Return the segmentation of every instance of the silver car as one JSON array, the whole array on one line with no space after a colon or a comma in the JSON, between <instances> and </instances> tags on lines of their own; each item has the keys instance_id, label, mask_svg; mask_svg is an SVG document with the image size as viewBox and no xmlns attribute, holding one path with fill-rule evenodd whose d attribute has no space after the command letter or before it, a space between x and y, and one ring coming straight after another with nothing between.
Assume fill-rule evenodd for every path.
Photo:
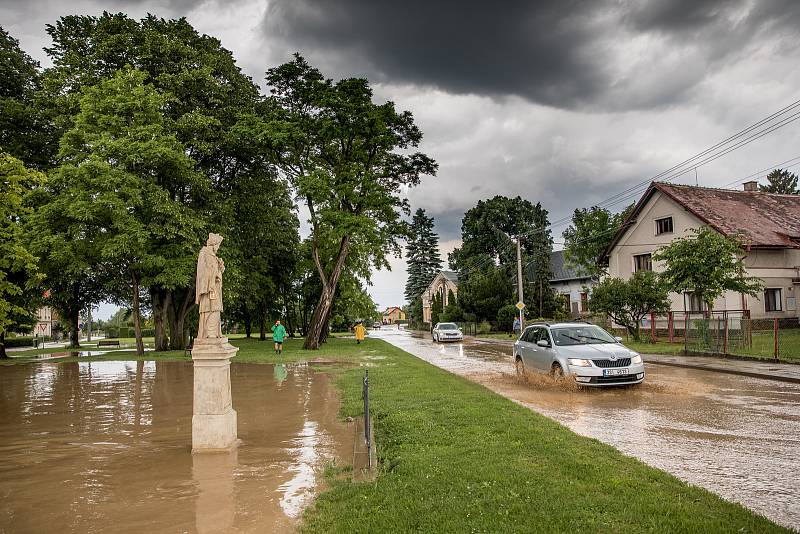
<instances>
[{"instance_id":1,"label":"silver car","mask_svg":"<svg viewBox=\"0 0 800 534\"><path fill-rule=\"evenodd\" d=\"M432 338L435 342L454 341L463 341L463 333L456 323L437 323L432 331Z\"/></svg>"},{"instance_id":2,"label":"silver car","mask_svg":"<svg viewBox=\"0 0 800 534\"><path fill-rule=\"evenodd\" d=\"M580 323L537 323L527 327L514 346L513 352L516 364L517 375L521 375L528 371L548 373L556 377L573 375L580 386L606 386L639 384L644 380L645 370L641 355L625 347L620 342L622 338L615 338L603 329L595 325Z\"/></svg>"}]
</instances>

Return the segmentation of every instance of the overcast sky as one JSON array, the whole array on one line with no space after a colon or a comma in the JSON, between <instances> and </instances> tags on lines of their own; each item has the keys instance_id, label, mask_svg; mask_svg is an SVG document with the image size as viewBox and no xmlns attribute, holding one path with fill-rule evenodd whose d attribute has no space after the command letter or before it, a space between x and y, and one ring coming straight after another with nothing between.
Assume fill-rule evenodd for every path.
<instances>
[{"instance_id":1,"label":"overcast sky","mask_svg":"<svg viewBox=\"0 0 800 534\"><path fill-rule=\"evenodd\" d=\"M41 48L49 43L44 25L67 13L99 14L102 8L140 17L149 11L163 17L185 16L199 31L217 36L251 77L263 86L263 72L299 51L331 78L365 76L372 81L378 99L395 101L399 108L411 110L424 134L422 149L439 162L439 172L408 194L413 208L422 207L435 217L444 255L459 243L461 215L480 199L498 195L521 196L544 205L553 221L570 214L576 207L589 207L676 164L800 98L798 62L800 3L794 0L710 1L695 0L533 1L478 2L472 1L264 0L140 0L118 1L2 0L0 22L36 60L49 64ZM698 170L699 185L721 186L800 155L800 120ZM391 273L376 272L370 292L380 306L401 305L406 276L404 260L396 259ZM695 183L693 171L675 182ZM558 243L561 226L553 230Z\"/></svg>"}]
</instances>

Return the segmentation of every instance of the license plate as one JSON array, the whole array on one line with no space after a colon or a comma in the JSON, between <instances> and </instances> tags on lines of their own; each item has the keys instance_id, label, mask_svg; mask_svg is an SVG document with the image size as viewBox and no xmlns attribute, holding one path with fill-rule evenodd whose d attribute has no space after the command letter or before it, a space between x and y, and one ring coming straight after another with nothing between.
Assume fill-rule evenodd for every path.
<instances>
[{"instance_id":1,"label":"license plate","mask_svg":"<svg viewBox=\"0 0 800 534\"><path fill-rule=\"evenodd\" d=\"M628 374L628 370L626 369L604 369L603 372L603 376L619 376Z\"/></svg>"}]
</instances>

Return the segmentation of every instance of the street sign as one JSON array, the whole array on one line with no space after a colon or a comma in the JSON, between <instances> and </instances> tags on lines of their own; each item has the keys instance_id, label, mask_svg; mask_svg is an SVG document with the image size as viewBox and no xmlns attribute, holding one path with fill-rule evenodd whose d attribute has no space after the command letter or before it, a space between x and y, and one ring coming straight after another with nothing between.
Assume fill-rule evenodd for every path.
<instances>
[{"instance_id":1,"label":"street sign","mask_svg":"<svg viewBox=\"0 0 800 534\"><path fill-rule=\"evenodd\" d=\"M516 308L521 311L522 310L525 308L525 304L521 301L516 304Z\"/></svg>"}]
</instances>

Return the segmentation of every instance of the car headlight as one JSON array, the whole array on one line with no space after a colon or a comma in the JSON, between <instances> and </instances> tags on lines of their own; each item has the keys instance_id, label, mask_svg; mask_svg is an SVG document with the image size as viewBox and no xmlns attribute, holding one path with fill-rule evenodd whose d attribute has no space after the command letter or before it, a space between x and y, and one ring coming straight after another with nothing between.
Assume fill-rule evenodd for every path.
<instances>
[{"instance_id":1,"label":"car headlight","mask_svg":"<svg viewBox=\"0 0 800 534\"><path fill-rule=\"evenodd\" d=\"M590 360L586 359L582 359L570 358L568 360L569 365L572 366L585 367L589 367L592 365Z\"/></svg>"},{"instance_id":2,"label":"car headlight","mask_svg":"<svg viewBox=\"0 0 800 534\"><path fill-rule=\"evenodd\" d=\"M637 354L634 354L631 359L631 363L634 364L640 364L642 363L642 359L641 355Z\"/></svg>"}]
</instances>

